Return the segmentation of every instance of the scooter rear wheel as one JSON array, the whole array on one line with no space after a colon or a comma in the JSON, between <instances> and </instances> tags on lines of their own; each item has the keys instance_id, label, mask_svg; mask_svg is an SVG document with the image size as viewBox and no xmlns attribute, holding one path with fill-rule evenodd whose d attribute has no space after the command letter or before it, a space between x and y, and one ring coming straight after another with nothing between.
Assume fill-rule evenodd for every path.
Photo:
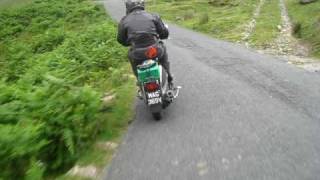
<instances>
[{"instance_id":1,"label":"scooter rear wheel","mask_svg":"<svg viewBox=\"0 0 320 180\"><path fill-rule=\"evenodd\" d=\"M157 121L160 121L162 118L162 116L160 112L156 112L158 113L152 113L153 118Z\"/></svg>"}]
</instances>

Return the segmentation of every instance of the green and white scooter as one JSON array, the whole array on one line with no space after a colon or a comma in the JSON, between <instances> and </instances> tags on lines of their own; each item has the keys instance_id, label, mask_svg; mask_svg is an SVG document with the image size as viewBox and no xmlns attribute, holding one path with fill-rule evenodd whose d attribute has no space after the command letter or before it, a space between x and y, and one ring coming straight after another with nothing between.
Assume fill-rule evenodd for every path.
<instances>
[{"instance_id":1,"label":"green and white scooter","mask_svg":"<svg viewBox=\"0 0 320 180\"><path fill-rule=\"evenodd\" d=\"M140 88L141 93L141 97L150 110L155 120L161 120L162 117L161 112L170 105L173 101L175 99L179 96L179 92L181 88L180 86L174 87L168 83L167 78L167 73L158 61L158 58L150 59L145 60L142 64L137 66L138 76L138 81ZM153 49L148 49L151 50Z\"/></svg>"}]
</instances>

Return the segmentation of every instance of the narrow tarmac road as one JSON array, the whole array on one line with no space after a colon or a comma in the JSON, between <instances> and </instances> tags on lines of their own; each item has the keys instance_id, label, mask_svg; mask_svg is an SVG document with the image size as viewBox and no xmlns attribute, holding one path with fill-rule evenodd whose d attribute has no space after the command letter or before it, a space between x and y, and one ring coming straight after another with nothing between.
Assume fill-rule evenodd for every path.
<instances>
[{"instance_id":1,"label":"narrow tarmac road","mask_svg":"<svg viewBox=\"0 0 320 180\"><path fill-rule=\"evenodd\" d=\"M176 79L176 83L183 86L179 99L165 111L163 120L159 122L154 121L142 102L137 101L136 117L110 166L104 179L109 180L231 180L239 179L254 180L320 180L320 74L307 72L272 56L262 55L238 45L222 41L170 24L171 40L167 41L168 53ZM106 0L105 5L111 15L118 21L124 14L123 2L118 0Z\"/></svg>"}]
</instances>

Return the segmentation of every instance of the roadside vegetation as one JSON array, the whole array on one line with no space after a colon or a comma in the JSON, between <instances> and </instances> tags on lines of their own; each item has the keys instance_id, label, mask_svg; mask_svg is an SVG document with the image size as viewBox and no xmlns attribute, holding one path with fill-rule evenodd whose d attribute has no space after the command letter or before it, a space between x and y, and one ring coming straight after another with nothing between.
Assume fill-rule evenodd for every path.
<instances>
[{"instance_id":1,"label":"roadside vegetation","mask_svg":"<svg viewBox=\"0 0 320 180\"><path fill-rule=\"evenodd\" d=\"M256 47L264 49L269 47L277 37L279 35L279 31L278 26L281 25L281 11L279 5L279 0L268 0L261 9L260 15L257 17L256 21L256 25L252 35L249 41L250 44Z\"/></svg>"},{"instance_id":2,"label":"roadside vegetation","mask_svg":"<svg viewBox=\"0 0 320 180\"><path fill-rule=\"evenodd\" d=\"M35 0L17 8L12 7L1 9L0 16L0 153L0 179L35 179L53 178L68 171L76 163L85 165L95 163L101 164L110 158L111 150L105 149L97 149L97 142L115 141L126 127L132 115L132 107L134 91L134 84L129 66L126 59L126 50L119 45L115 40L116 27L111 18L107 17L103 8L89 1L79 0Z\"/></svg>"},{"instance_id":3,"label":"roadside vegetation","mask_svg":"<svg viewBox=\"0 0 320 180\"><path fill-rule=\"evenodd\" d=\"M151 11L158 13L165 19L194 30L208 34L216 38L222 39L234 42L244 43L259 49L274 50L281 54L282 50L296 45L285 44L288 42L282 42L281 38L283 29L283 25L281 13L284 10L280 8L279 0L196 0L149 0L147 8ZM320 1L315 1L312 3L303 5L297 0L286 0L289 15L294 26L293 28L295 37L301 39L303 44L312 46L312 55L320 58Z\"/></svg>"},{"instance_id":4,"label":"roadside vegetation","mask_svg":"<svg viewBox=\"0 0 320 180\"><path fill-rule=\"evenodd\" d=\"M293 29L295 37L296 37L307 43L311 44L312 48L312 52L314 56L320 58L320 6L320 2L319 0L309 4L301 5L298 1L294 0L287 0L286 2L288 7L289 15L294 25L294 29Z\"/></svg>"},{"instance_id":5,"label":"roadside vegetation","mask_svg":"<svg viewBox=\"0 0 320 180\"><path fill-rule=\"evenodd\" d=\"M150 0L148 4L148 8L152 11L158 13L165 19L192 29L212 35L214 37L224 39L231 41L240 41L242 38L242 32L244 32L247 24L251 19L253 13L259 1L255 0L199 0L195 1L189 0Z\"/></svg>"},{"instance_id":6,"label":"roadside vegetation","mask_svg":"<svg viewBox=\"0 0 320 180\"><path fill-rule=\"evenodd\" d=\"M173 1L161 0L150 0L148 4L151 11L159 13L166 19L173 22L213 36L213 37L236 42L242 42L245 35L249 37L248 41L250 45L261 47L267 46L270 43L276 38L279 33L277 27L281 22L280 11L278 3L278 0L270 0L262 4L260 12L254 18L254 14L260 2L259 0L231 0L233 1L225 0L202 0L198 1L186 0ZM254 19L255 24L252 25L248 24ZM253 29L247 32L249 27ZM245 33L253 33L247 35Z\"/></svg>"}]
</instances>

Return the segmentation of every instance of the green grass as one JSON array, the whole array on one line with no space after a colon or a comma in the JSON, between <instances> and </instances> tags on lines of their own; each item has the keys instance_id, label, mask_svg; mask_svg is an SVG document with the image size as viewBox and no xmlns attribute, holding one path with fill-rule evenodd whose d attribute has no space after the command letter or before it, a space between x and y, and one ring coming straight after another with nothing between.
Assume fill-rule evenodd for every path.
<instances>
[{"instance_id":1,"label":"green grass","mask_svg":"<svg viewBox=\"0 0 320 180\"><path fill-rule=\"evenodd\" d=\"M110 110L106 114L105 116L108 117L109 121L106 121L105 127L98 138L97 137L97 142L105 142L110 141L118 143L121 138L121 135L125 132L130 120L133 120L133 104L136 91L132 91L136 89L135 81L131 81L123 86L117 89L117 94L116 99L112 105ZM89 150L84 152L84 153L78 161L77 164L84 166L89 165L94 165L98 167L103 168L111 158L113 151L106 151L96 146L92 146Z\"/></svg>"},{"instance_id":2,"label":"green grass","mask_svg":"<svg viewBox=\"0 0 320 180\"><path fill-rule=\"evenodd\" d=\"M99 167L104 166L111 157L112 152L105 152L95 146L97 141L118 141L122 133L126 128L132 116L133 99L135 91L134 79L127 73L131 71L126 55L128 51L116 42L116 23L106 15L103 7L86 0L35 0L29 4L19 7L11 7L4 11L0 11L0 150L0 179L36 179L57 177L69 170L76 163L83 165L88 164L93 164ZM105 104L101 100L105 92L112 92L116 98L112 102Z\"/></svg>"},{"instance_id":3,"label":"green grass","mask_svg":"<svg viewBox=\"0 0 320 180\"><path fill-rule=\"evenodd\" d=\"M99 136L96 141L97 143L81 153L81 158L75 163L80 166L83 167L91 165L95 166L98 170L100 176L105 167L111 162L113 154L115 153L115 149L105 149L98 146L98 143L113 142L119 144L121 143L122 134L127 130L128 125L132 119L133 115L133 97L135 97L135 91L131 91L136 88L134 81L129 81L127 84L116 90L118 95L117 95L116 99L112 104L112 109L104 115L110 120L104 125L105 129ZM91 179L77 176L73 176L66 174L61 176L53 178L60 180L87 179Z\"/></svg>"},{"instance_id":4,"label":"green grass","mask_svg":"<svg viewBox=\"0 0 320 180\"><path fill-rule=\"evenodd\" d=\"M246 23L250 20L254 10L258 1L256 0L236 0L232 1L224 0L213 0L217 3L209 4L207 0L195 1L190 0L172 1L162 0L152 1L150 0L148 4L147 8L152 11L158 13L165 19L170 21L195 30L206 33L214 37L223 39L231 41L237 41L241 40L242 36L242 32L244 31ZM221 2L225 3L227 4L221 4Z\"/></svg>"},{"instance_id":5,"label":"green grass","mask_svg":"<svg viewBox=\"0 0 320 180\"><path fill-rule=\"evenodd\" d=\"M279 31L277 27L279 25L281 25L281 14L279 4L279 0L268 0L262 8L261 11L260 16L255 20L257 20L256 27L249 41L251 45L258 47L263 48L267 47L279 34Z\"/></svg>"},{"instance_id":6,"label":"green grass","mask_svg":"<svg viewBox=\"0 0 320 180\"><path fill-rule=\"evenodd\" d=\"M309 43L312 47L312 55L316 56L316 57L320 58L320 6L320 2L319 0L313 3L305 5L301 5L295 0L287 0L286 2L288 7L289 15L296 27L295 26L296 31L295 36L305 42Z\"/></svg>"}]
</instances>

